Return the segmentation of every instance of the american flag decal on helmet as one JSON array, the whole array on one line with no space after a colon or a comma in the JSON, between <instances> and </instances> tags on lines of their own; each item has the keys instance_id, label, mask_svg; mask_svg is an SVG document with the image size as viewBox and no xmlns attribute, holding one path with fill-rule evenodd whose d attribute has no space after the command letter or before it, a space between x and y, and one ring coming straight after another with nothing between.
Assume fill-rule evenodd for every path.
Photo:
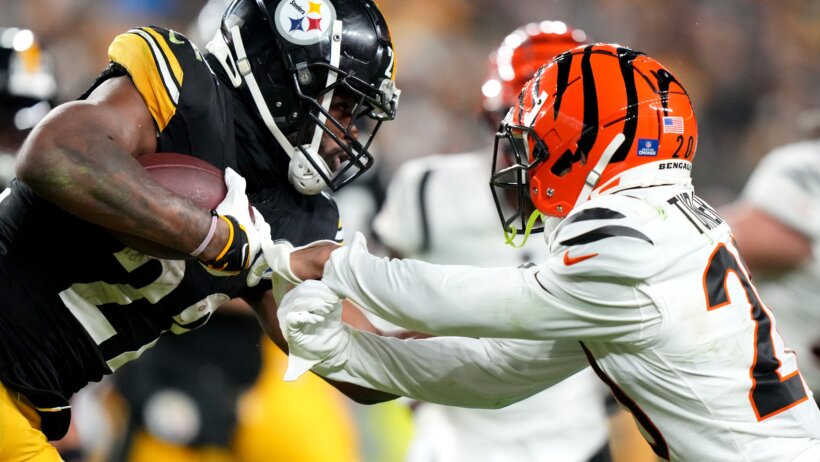
<instances>
[{"instance_id":1,"label":"american flag decal on helmet","mask_svg":"<svg viewBox=\"0 0 820 462\"><path fill-rule=\"evenodd\" d=\"M684 131L683 117L663 117L663 133L678 133L682 134Z\"/></svg>"}]
</instances>

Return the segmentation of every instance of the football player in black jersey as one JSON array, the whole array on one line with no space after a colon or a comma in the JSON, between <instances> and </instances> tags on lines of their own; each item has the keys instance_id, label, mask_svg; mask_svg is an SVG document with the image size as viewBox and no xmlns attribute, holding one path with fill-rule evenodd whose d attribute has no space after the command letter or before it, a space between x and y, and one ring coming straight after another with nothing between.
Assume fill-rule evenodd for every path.
<instances>
[{"instance_id":1,"label":"football player in black jersey","mask_svg":"<svg viewBox=\"0 0 820 462\"><path fill-rule=\"evenodd\" d=\"M68 398L86 384L112 372L153 345L162 334L181 334L204 324L215 309L231 298L242 295L255 309L267 333L275 335L275 303L266 287L248 288L246 280L255 254L266 234L299 244L337 236L339 223L337 207L322 190L340 188L372 166L369 145L381 122L394 118L399 93L394 84L394 56L385 20L372 0L234 0L223 16L221 30L203 54L179 33L157 27L136 28L116 37L109 48L110 64L81 99L56 108L34 130L19 152L17 178L0 204L0 289L4 295L0 312L0 402L15 412L3 414L24 424L6 435L0 447L0 459L39 457L43 460L60 460L46 439L59 439L65 431L69 418ZM241 199L219 207L221 219L158 186L134 159L150 152L175 152L193 155L226 170L230 198L244 197L244 187L259 213L253 226ZM134 235L195 256L186 260L159 259L123 245L109 233L109 229ZM368 137L356 127L362 119L372 120Z\"/></svg>"}]
</instances>

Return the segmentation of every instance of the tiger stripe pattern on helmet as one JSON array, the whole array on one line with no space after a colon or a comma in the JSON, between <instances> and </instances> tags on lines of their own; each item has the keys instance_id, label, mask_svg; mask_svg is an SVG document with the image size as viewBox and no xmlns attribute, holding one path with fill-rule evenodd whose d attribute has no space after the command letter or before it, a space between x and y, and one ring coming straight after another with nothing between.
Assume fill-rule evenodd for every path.
<instances>
[{"instance_id":1,"label":"tiger stripe pattern on helmet","mask_svg":"<svg viewBox=\"0 0 820 462\"><path fill-rule=\"evenodd\" d=\"M517 212L536 208L545 215L562 218L591 195L638 186L688 183L697 140L697 126L692 104L686 91L675 76L658 62L642 53L617 44L592 44L574 48L546 63L523 89L515 106L499 131L499 138L507 140L515 148L513 170L525 173L517 186L526 190L533 206L518 206ZM496 162L491 183L496 187L503 184L508 190L515 180L509 167ZM502 218L505 227L517 219Z\"/></svg>"}]
</instances>

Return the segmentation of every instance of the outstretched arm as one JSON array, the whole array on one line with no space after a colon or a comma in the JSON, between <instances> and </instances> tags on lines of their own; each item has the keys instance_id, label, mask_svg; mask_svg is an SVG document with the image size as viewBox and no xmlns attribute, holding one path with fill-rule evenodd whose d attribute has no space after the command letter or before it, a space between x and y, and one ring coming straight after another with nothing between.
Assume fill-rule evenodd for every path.
<instances>
[{"instance_id":1,"label":"outstretched arm","mask_svg":"<svg viewBox=\"0 0 820 462\"><path fill-rule=\"evenodd\" d=\"M283 298L278 317L284 335L297 359L296 366L308 359L315 372L330 378L430 402L467 407L498 408L526 398L574 374L588 365L578 341L535 341L446 337L404 340L379 336L357 330L341 322L338 296L319 281L307 281L291 291Z\"/></svg>"},{"instance_id":2,"label":"outstretched arm","mask_svg":"<svg viewBox=\"0 0 820 462\"><path fill-rule=\"evenodd\" d=\"M345 354L316 366L313 370L326 377L420 400L447 405L481 408L500 408L524 399L567 378L588 366L577 342L563 341L531 341L496 339L479 339L459 337L443 337L404 340L379 336L345 327L351 341Z\"/></svg>"},{"instance_id":3,"label":"outstretched arm","mask_svg":"<svg viewBox=\"0 0 820 462\"><path fill-rule=\"evenodd\" d=\"M291 272L301 279L319 279L336 293L349 298L359 306L394 324L413 331L433 335L541 340L560 339L638 339L653 335L660 324L660 317L651 299L619 279L589 281L607 298L589 296L588 287L578 283L579 279L564 276L554 269L553 262L530 268L503 267L489 268L454 265L437 265L409 259L404 260L375 257L369 253L362 235L357 234L348 246L322 246L294 251L288 257Z\"/></svg>"}]
</instances>

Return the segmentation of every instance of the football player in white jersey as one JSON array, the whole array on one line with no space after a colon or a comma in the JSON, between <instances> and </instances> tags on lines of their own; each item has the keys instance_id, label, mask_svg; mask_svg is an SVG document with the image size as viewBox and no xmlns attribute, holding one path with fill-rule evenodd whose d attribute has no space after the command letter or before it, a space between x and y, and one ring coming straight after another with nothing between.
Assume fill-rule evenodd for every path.
<instances>
[{"instance_id":1,"label":"football player in white jersey","mask_svg":"<svg viewBox=\"0 0 820 462\"><path fill-rule=\"evenodd\" d=\"M735 245L730 227L710 206L696 196L689 177L698 136L695 115L686 90L667 68L648 56L619 45L595 43L564 53L537 72L499 128L492 185L504 227L528 231L543 213L547 230L547 261L532 268L449 266L371 256L359 236L347 247L324 247L291 254L287 260L271 248L266 256L277 274L308 279L283 298L278 316L293 359L291 377L307 366L325 376L423 400L458 406L497 408L516 402L558 383L590 365L623 405L629 408L659 458L680 461L820 461L820 413L798 370L795 356L778 334L772 314L761 301ZM393 323L438 337L408 340L381 337L352 329L341 324L339 293ZM501 166L505 141L510 143L514 161ZM506 207L501 195L519 199L517 207ZM525 344L509 338L541 340Z\"/></svg>"},{"instance_id":2,"label":"football player in white jersey","mask_svg":"<svg viewBox=\"0 0 820 462\"><path fill-rule=\"evenodd\" d=\"M777 316L777 328L798 354L801 373L812 390L820 392L820 312L815 305L820 297L820 262L817 258L820 247L820 181L820 140L814 139L795 143L775 149L762 160L751 176L738 201L728 207L724 215L730 224L747 263L757 277L756 284L767 305Z\"/></svg>"},{"instance_id":3,"label":"football player in white jersey","mask_svg":"<svg viewBox=\"0 0 820 462\"><path fill-rule=\"evenodd\" d=\"M415 431L408 453L407 462L458 461L537 461L546 459L566 462L611 461L607 444L607 418L600 383L589 368L571 378L532 397L499 410L471 409L423 403L414 406ZM510 248L500 239L491 191L487 186L487 173L492 167L491 146L476 152L422 157L403 164L391 178L384 205L373 221L373 231L394 254L440 264L467 264L480 266L521 265L543 253L543 243L533 238L520 248ZM544 62L562 52L586 42L586 34L557 20L528 24L513 31L490 57L483 90L483 110L493 130L516 100L521 88Z\"/></svg>"}]
</instances>

